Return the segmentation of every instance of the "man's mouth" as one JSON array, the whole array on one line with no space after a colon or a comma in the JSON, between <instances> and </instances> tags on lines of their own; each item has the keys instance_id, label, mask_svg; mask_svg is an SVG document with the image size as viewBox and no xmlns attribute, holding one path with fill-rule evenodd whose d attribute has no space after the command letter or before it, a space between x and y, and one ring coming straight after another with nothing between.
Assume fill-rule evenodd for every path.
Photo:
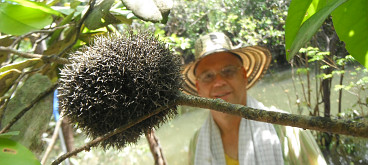
<instances>
[{"instance_id":1,"label":"man's mouth","mask_svg":"<svg viewBox=\"0 0 368 165\"><path fill-rule=\"evenodd\" d=\"M216 95L213 96L216 98L221 98L228 95L229 94L231 93L229 92L225 92L227 93L223 93Z\"/></svg>"}]
</instances>

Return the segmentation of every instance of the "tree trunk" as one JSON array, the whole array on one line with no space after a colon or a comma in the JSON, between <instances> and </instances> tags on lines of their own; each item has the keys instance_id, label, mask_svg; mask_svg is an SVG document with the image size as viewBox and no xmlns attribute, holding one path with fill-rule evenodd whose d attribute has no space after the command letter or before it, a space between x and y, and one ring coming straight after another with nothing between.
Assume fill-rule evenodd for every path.
<instances>
[{"instance_id":1,"label":"tree trunk","mask_svg":"<svg viewBox=\"0 0 368 165\"><path fill-rule=\"evenodd\" d=\"M62 126L61 124L63 135L64 137L67 150L69 152L73 150L74 150L74 143L73 128L69 121L67 117L63 117L65 118L62 118Z\"/></svg>"},{"instance_id":2,"label":"tree trunk","mask_svg":"<svg viewBox=\"0 0 368 165\"><path fill-rule=\"evenodd\" d=\"M150 149L155 161L155 165L165 165L167 164L165 158L164 158L162 150L160 145L159 142L158 138L156 137L154 129L150 129L152 130L150 132L146 132L145 135L150 147Z\"/></svg>"},{"instance_id":3,"label":"tree trunk","mask_svg":"<svg viewBox=\"0 0 368 165\"><path fill-rule=\"evenodd\" d=\"M322 100L324 104L324 117L330 117L331 106L331 102L330 98L331 94L331 82L332 78L322 79ZM324 72L327 75L332 73L332 68L328 67L330 68L325 69Z\"/></svg>"}]
</instances>

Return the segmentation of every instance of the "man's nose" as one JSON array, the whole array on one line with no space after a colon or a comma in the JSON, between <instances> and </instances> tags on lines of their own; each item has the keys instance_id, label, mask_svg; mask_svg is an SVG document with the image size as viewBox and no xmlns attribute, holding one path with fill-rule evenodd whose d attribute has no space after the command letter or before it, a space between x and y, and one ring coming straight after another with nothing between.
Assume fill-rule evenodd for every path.
<instances>
[{"instance_id":1,"label":"man's nose","mask_svg":"<svg viewBox=\"0 0 368 165\"><path fill-rule=\"evenodd\" d=\"M214 85L213 83L214 87L217 87L222 86L226 84L225 78L220 75L221 74L216 74L215 79L213 81Z\"/></svg>"}]
</instances>

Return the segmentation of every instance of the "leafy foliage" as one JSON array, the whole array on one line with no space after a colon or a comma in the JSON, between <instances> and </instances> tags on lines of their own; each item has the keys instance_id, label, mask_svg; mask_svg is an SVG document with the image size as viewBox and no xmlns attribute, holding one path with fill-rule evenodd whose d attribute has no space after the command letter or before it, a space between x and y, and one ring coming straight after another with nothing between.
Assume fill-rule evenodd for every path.
<instances>
[{"instance_id":1,"label":"leafy foliage","mask_svg":"<svg viewBox=\"0 0 368 165\"><path fill-rule=\"evenodd\" d=\"M286 50L287 59L290 60L298 51L302 47L308 42L317 31L328 16L332 13L333 17L333 22L337 33L341 40L345 42L347 49L354 58L367 68L368 68L368 48L364 45L368 45L367 35L368 35L367 31L366 31L368 24L367 20L368 16L366 12L362 12L365 5L367 7L368 2L364 0L331 0L327 1L311 0L307 1L301 0L293 0L290 6L285 30ZM356 25L354 26L345 26L347 25Z\"/></svg>"},{"instance_id":2,"label":"leafy foliage","mask_svg":"<svg viewBox=\"0 0 368 165\"><path fill-rule=\"evenodd\" d=\"M164 28L167 37L173 34L178 37L182 37L189 40L190 49L177 49L178 53L182 54L185 62L193 60L194 42L200 35L210 32L218 31L223 32L232 39L234 45L238 46L259 45L263 45L271 49L275 60L281 63L285 60L284 53L283 28L285 21L288 5L287 1L261 0L249 1L235 0L215 1L217 0L194 1L189 1L181 0L176 2L172 11L171 16L166 26Z\"/></svg>"}]
</instances>

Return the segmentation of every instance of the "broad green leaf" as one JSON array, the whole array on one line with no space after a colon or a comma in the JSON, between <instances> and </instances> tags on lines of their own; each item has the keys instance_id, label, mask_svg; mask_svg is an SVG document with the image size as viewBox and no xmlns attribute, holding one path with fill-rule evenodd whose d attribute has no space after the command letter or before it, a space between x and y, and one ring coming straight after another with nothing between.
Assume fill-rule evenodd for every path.
<instances>
[{"instance_id":1,"label":"broad green leaf","mask_svg":"<svg viewBox=\"0 0 368 165\"><path fill-rule=\"evenodd\" d=\"M113 16L109 11L111 7L114 2L114 0L103 0L105 1L101 1L101 3L95 6L93 10L87 18L85 22L86 27L91 30L94 30L102 27L112 23L116 23L121 22Z\"/></svg>"},{"instance_id":2,"label":"broad green leaf","mask_svg":"<svg viewBox=\"0 0 368 165\"><path fill-rule=\"evenodd\" d=\"M10 131L12 132L8 132L0 134L0 138L9 138L13 136L19 135L20 131Z\"/></svg>"},{"instance_id":3,"label":"broad green leaf","mask_svg":"<svg viewBox=\"0 0 368 165\"><path fill-rule=\"evenodd\" d=\"M303 23L317 12L321 9L327 4L327 0L312 0L312 2L309 6L306 13L304 18L302 22ZM331 1L333 0L328 0Z\"/></svg>"},{"instance_id":4,"label":"broad green leaf","mask_svg":"<svg viewBox=\"0 0 368 165\"><path fill-rule=\"evenodd\" d=\"M10 88L14 83L19 76L20 76L21 72L19 70L15 69L12 69L5 72L0 72L0 97L4 95Z\"/></svg>"},{"instance_id":5,"label":"broad green leaf","mask_svg":"<svg viewBox=\"0 0 368 165\"><path fill-rule=\"evenodd\" d=\"M306 13L312 1L313 0L292 0L289 7L285 25L285 44L286 54L288 55L289 50L291 46L300 27L304 21L303 21L307 14Z\"/></svg>"},{"instance_id":6,"label":"broad green leaf","mask_svg":"<svg viewBox=\"0 0 368 165\"><path fill-rule=\"evenodd\" d=\"M36 9L40 10L46 13L52 14L57 16L61 16L63 15L59 12L44 4L39 2L35 2L26 0L5 0L7 1L16 2L23 6Z\"/></svg>"},{"instance_id":7,"label":"broad green leaf","mask_svg":"<svg viewBox=\"0 0 368 165\"><path fill-rule=\"evenodd\" d=\"M348 0L335 0L333 1L332 1L327 4L316 13L313 15L307 20L306 20L298 30L295 37L292 41L288 43L290 47L286 47L286 54L287 60L288 60L292 59L294 55L298 52L300 48L306 44L321 26L322 24L330 13L343 3L347 1Z\"/></svg>"},{"instance_id":8,"label":"broad green leaf","mask_svg":"<svg viewBox=\"0 0 368 165\"><path fill-rule=\"evenodd\" d=\"M52 93L38 102L13 125L10 129L10 131L20 131L20 134L18 136L14 136L9 139L15 140L31 150L34 154L40 154L45 149L40 138L47 128L47 123L50 123L50 118L52 114L52 101L53 95ZM36 73L31 76L25 81L20 85L18 86L17 90L8 103L7 108L3 115L5 115L1 121L1 125L6 125L21 111L27 106L39 95L47 90L52 84L49 78L46 76Z\"/></svg>"},{"instance_id":9,"label":"broad green leaf","mask_svg":"<svg viewBox=\"0 0 368 165\"><path fill-rule=\"evenodd\" d=\"M25 68L32 66L42 61L41 59L36 59L36 58L34 59L30 59L23 61L19 62L4 66L0 68L0 73L3 72L13 69L22 70Z\"/></svg>"},{"instance_id":10,"label":"broad green leaf","mask_svg":"<svg viewBox=\"0 0 368 165\"><path fill-rule=\"evenodd\" d=\"M21 144L15 141L11 140L7 138L1 138L0 136L0 156L1 164L4 165L39 165L41 164L34 154Z\"/></svg>"},{"instance_id":11,"label":"broad green leaf","mask_svg":"<svg viewBox=\"0 0 368 165\"><path fill-rule=\"evenodd\" d=\"M341 40L345 42L345 46L349 53L359 62L368 69L368 10L366 9L368 6L368 0L350 0L335 10L332 14L332 18L336 32Z\"/></svg>"},{"instance_id":12,"label":"broad green leaf","mask_svg":"<svg viewBox=\"0 0 368 165\"><path fill-rule=\"evenodd\" d=\"M52 15L41 10L22 6L21 5L17 5L6 3L1 3L0 6L0 32L1 32L13 35L21 35L32 31L41 29L48 25L52 23Z\"/></svg>"}]
</instances>

